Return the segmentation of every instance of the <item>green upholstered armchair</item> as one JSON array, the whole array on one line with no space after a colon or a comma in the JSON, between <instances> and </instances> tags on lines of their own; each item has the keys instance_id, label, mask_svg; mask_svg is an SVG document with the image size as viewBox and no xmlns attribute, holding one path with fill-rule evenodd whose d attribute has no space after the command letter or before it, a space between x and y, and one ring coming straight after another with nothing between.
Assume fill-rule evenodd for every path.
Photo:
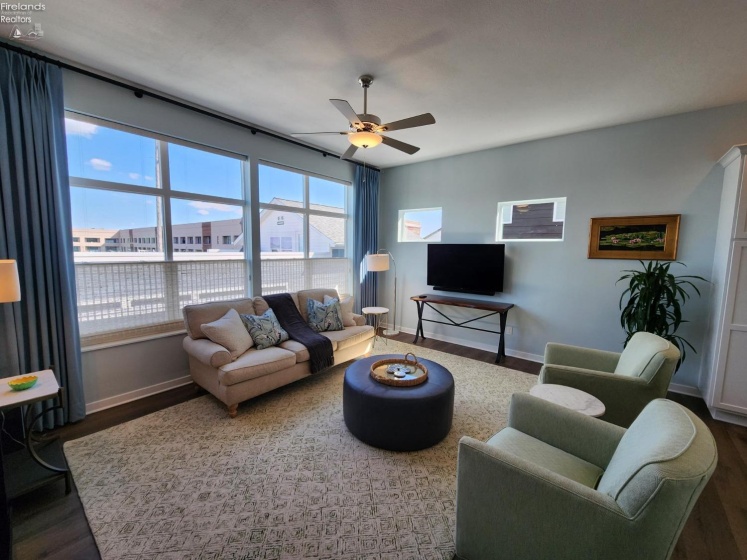
<instances>
[{"instance_id":1,"label":"green upholstered armchair","mask_svg":"<svg viewBox=\"0 0 747 560\"><path fill-rule=\"evenodd\" d=\"M665 397L680 356L679 350L672 344L659 336L645 332L638 332L633 335L622 353L617 353L548 342L545 352L544 364L540 373L539 383L556 384L573 387L593 395L605 404L606 411L601 419L625 427L629 426L648 403L654 399Z\"/></svg>"},{"instance_id":2,"label":"green upholstered armchair","mask_svg":"<svg viewBox=\"0 0 747 560\"><path fill-rule=\"evenodd\" d=\"M456 556L466 560L503 559L511 560L566 559L664 560L670 557L687 517L718 462L715 441L704 423L684 407L666 399L653 400L627 430L525 394L512 395L508 426L485 443L465 436L459 442L456 518Z\"/></svg>"}]
</instances>

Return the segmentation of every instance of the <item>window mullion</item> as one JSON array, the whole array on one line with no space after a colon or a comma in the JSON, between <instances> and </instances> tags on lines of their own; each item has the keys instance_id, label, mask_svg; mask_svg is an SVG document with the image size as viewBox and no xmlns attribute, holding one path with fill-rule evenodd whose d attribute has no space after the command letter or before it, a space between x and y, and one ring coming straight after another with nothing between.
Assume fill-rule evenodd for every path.
<instances>
[{"instance_id":1,"label":"window mullion","mask_svg":"<svg viewBox=\"0 0 747 560\"><path fill-rule=\"evenodd\" d=\"M309 187L309 177L306 173L304 176L303 213L304 235L304 259L310 259L310 250L309 252L310 243L309 210L310 206Z\"/></svg>"},{"instance_id":2,"label":"window mullion","mask_svg":"<svg viewBox=\"0 0 747 560\"><path fill-rule=\"evenodd\" d=\"M166 261L173 261L173 245L171 208L169 164L168 147L168 143L160 140L157 143L158 158L157 159L157 175L158 185L161 191L162 208L158 218L163 220L163 229L164 257Z\"/></svg>"}]
</instances>

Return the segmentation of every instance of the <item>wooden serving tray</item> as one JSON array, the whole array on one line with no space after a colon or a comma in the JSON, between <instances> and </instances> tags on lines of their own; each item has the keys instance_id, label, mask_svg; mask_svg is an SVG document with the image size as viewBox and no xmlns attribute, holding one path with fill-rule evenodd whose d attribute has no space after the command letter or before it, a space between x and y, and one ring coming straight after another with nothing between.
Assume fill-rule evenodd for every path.
<instances>
[{"instance_id":1,"label":"wooden serving tray","mask_svg":"<svg viewBox=\"0 0 747 560\"><path fill-rule=\"evenodd\" d=\"M380 360L373 363L370 368L370 374L373 379L378 382L386 385L403 387L410 386L415 386L421 384L427 380L428 372L427 367L423 364L417 361L417 358L411 353L407 353L403 359L397 358L392 358ZM393 374L387 372L387 368L393 364L405 365L415 370L411 373L407 373L404 377L398 378ZM408 359L407 356L412 356L412 360Z\"/></svg>"}]
</instances>

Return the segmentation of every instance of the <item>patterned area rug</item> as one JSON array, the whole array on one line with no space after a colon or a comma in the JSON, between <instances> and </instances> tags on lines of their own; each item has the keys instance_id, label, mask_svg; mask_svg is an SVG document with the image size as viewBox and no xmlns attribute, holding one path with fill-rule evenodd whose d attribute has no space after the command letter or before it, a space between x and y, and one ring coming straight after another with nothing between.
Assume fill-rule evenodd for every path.
<instances>
[{"instance_id":1,"label":"patterned area rug","mask_svg":"<svg viewBox=\"0 0 747 560\"><path fill-rule=\"evenodd\" d=\"M359 442L345 429L342 412L343 365L242 404L236 419L229 419L222 403L207 395L66 444L65 451L96 542L104 560L353 558L364 559L452 559L454 544L457 444L464 434L484 440L504 426L511 393L529 390L536 382L536 376L398 342L378 343L374 354L415 352L417 356L438 362L451 371L455 379L455 405L453 427L446 439L436 446L419 452L401 453L380 450Z\"/></svg>"}]
</instances>

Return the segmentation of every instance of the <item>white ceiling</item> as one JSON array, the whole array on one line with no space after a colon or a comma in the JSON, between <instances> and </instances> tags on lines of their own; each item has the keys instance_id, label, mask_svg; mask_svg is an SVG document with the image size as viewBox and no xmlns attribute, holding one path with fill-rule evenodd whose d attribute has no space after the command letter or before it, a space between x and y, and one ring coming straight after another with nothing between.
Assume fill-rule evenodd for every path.
<instances>
[{"instance_id":1,"label":"white ceiling","mask_svg":"<svg viewBox=\"0 0 747 560\"><path fill-rule=\"evenodd\" d=\"M421 147L421 151L411 157L383 145L366 151L367 163L387 167L567 133L747 100L747 6L743 0L451 0L213 0L69 0L46 3L46 11L34 15L34 21L42 23L45 36L32 47L281 133L345 130L346 121L327 99L344 98L362 113L362 92L356 78L366 72L376 77L369 93L369 110L387 122L426 112L434 114L436 125L391 133L392 137ZM307 136L310 142L340 155L349 146L344 136Z\"/></svg>"}]
</instances>

